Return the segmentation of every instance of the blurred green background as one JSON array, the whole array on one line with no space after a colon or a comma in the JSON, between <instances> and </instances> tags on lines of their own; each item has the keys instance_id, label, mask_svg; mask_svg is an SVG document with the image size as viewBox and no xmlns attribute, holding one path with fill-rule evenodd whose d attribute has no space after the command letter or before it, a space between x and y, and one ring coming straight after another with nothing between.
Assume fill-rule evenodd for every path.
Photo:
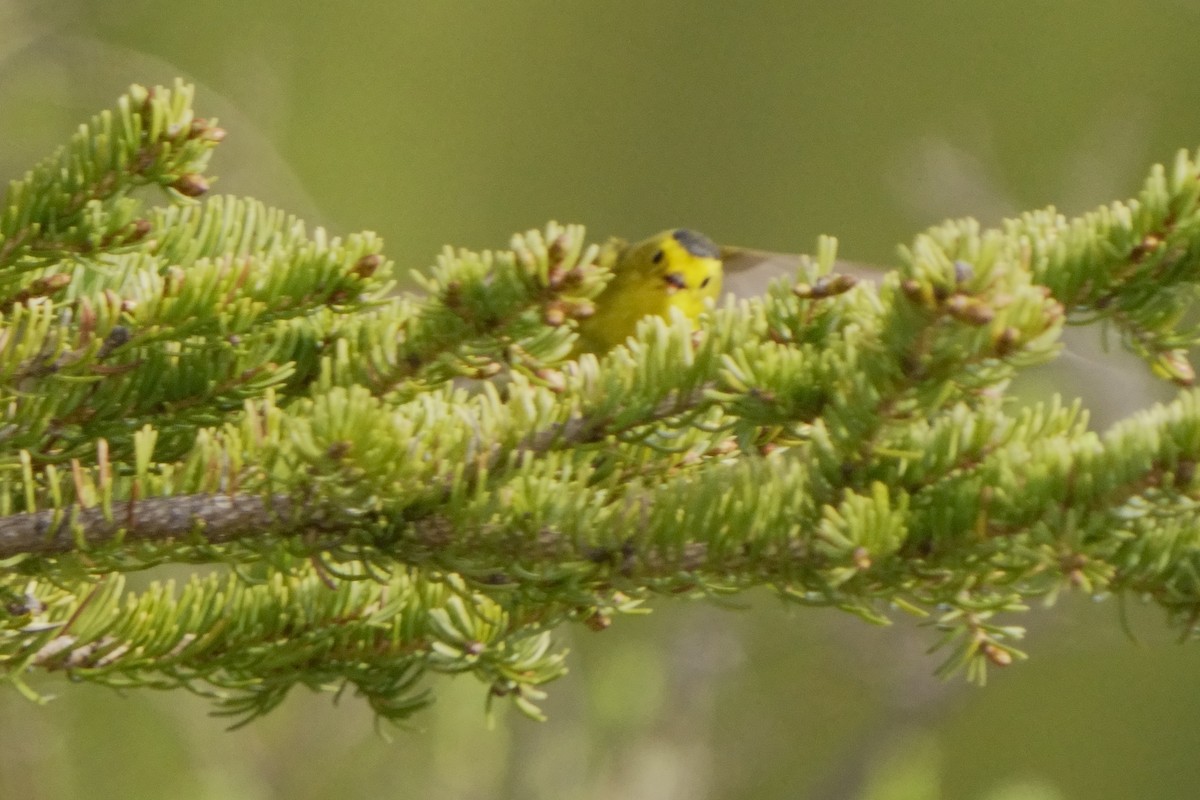
<instances>
[{"instance_id":1,"label":"blurred green background","mask_svg":"<svg viewBox=\"0 0 1200 800\"><path fill-rule=\"evenodd\" d=\"M972 215L989 224L1023 209L1053 204L1070 213L1133 194L1150 164L1200 144L1200 5L1182 0L1143 2L708 3L682 2L369 2L302 4L274 0L192 3L0 0L0 176L16 176L132 83L164 83L179 75L198 84L198 108L230 129L213 165L222 191L255 195L339 232L379 230L400 265L423 268L443 245L502 247L513 232L556 220L587 223L594 235L643 236L670 225L691 225L722 241L773 249L810 250L818 233L837 234L845 257L887 263L898 243L947 216ZM660 798L799 798L1028 800L1194 796L1200 781L1200 651L1176 644L1152 609L1125 608L1136 642L1121 628L1119 604L1074 600L1028 614L1030 661L995 674L985 690L935 679L932 634L910 623L878 630L839 613L796 610L758 593L738 600L749 612L661 601L651 617L623 619L602 635L566 630L572 674L552 686L545 725L502 712L493 730L484 725L482 688L466 680L442 682L437 706L386 742L361 704L298 693L270 718L230 734L196 697L142 691L125 696L55 680L37 686L60 697L44 708L0 692L0 798ZM1102 422L1165 391L1147 386L1139 366L1085 367L1065 392L1086 394ZM1051 390L1045 373L1026 387L1033 395Z\"/></svg>"}]
</instances>

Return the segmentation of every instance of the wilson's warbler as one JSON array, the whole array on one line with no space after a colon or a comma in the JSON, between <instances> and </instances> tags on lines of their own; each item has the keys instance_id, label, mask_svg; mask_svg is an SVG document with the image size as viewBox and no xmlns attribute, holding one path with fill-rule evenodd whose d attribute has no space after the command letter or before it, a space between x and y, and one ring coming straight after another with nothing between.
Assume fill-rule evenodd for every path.
<instances>
[{"instance_id":1,"label":"wilson's warbler","mask_svg":"<svg viewBox=\"0 0 1200 800\"><path fill-rule=\"evenodd\" d=\"M668 317L672 308L677 308L688 320L696 321L710 300L715 302L721 295L724 273L742 273L734 279L736 294L760 294L770 278L795 271L801 256L715 245L708 237L693 230L678 228L664 231L632 245L616 240L610 242L600 260L611 268L613 277L595 301L595 314L581 322L576 352L602 353L621 343L634 334L639 320L650 315ZM878 277L880 270L839 261L835 269L861 277Z\"/></svg>"},{"instance_id":2,"label":"wilson's warbler","mask_svg":"<svg viewBox=\"0 0 1200 800\"><path fill-rule=\"evenodd\" d=\"M635 332L637 322L649 315L669 316L671 308L677 308L688 319L695 321L704 309L707 301L718 299L722 285L722 266L721 251L710 239L694 231L680 228L665 231L635 244L610 243L602 259L611 265L613 277L595 301L595 313L580 324L577 351L600 353L622 343Z\"/></svg>"}]
</instances>

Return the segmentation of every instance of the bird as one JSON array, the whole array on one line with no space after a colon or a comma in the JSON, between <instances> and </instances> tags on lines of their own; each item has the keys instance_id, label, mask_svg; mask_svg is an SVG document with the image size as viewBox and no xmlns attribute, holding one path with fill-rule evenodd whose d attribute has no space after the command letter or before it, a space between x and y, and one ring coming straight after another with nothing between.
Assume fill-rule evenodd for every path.
<instances>
[{"instance_id":1,"label":"bird","mask_svg":"<svg viewBox=\"0 0 1200 800\"><path fill-rule=\"evenodd\" d=\"M618 240L610 240L600 258L601 263L610 267L613 276L594 302L595 313L581 322L576 350L580 352L602 353L623 342L634 333L637 324L642 318L653 315L668 317L673 307L689 320L696 321L708 303L716 300L721 294L723 267L721 249L704 234L685 228L676 228L663 231L639 242L631 244Z\"/></svg>"},{"instance_id":2,"label":"bird","mask_svg":"<svg viewBox=\"0 0 1200 800\"><path fill-rule=\"evenodd\" d=\"M687 228L672 228L632 244L619 239L610 240L599 259L612 270L612 278L594 302L595 313L580 322L575 353L603 353L624 342L635 333L638 321L648 316L669 317L674 308L694 324L708 305L719 299L728 284L733 284L736 294L744 296L761 293L769 279L782 274L794 274L802 261L799 255L719 245L700 232ZM880 278L884 269L838 260L834 271L861 279Z\"/></svg>"}]
</instances>

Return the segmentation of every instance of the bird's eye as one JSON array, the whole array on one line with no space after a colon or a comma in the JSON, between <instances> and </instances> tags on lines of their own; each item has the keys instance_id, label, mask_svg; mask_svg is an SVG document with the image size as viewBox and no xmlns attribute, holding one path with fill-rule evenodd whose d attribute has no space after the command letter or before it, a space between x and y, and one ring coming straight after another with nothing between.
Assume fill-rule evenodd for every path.
<instances>
[{"instance_id":1,"label":"bird's eye","mask_svg":"<svg viewBox=\"0 0 1200 800\"><path fill-rule=\"evenodd\" d=\"M660 249L656 251L652 258L653 263L657 264L662 262L665 256L664 251Z\"/></svg>"},{"instance_id":2,"label":"bird's eye","mask_svg":"<svg viewBox=\"0 0 1200 800\"><path fill-rule=\"evenodd\" d=\"M710 277L705 277L701 283L700 288L704 288L708 285L710 281Z\"/></svg>"}]
</instances>

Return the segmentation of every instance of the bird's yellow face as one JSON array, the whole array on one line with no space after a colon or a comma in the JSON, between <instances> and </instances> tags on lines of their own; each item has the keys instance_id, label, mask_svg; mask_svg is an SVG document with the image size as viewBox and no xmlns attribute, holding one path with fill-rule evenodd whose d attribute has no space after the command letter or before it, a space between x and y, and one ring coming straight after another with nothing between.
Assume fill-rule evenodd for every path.
<instances>
[{"instance_id":1,"label":"bird's yellow face","mask_svg":"<svg viewBox=\"0 0 1200 800\"><path fill-rule=\"evenodd\" d=\"M596 313L580 325L579 352L602 352L622 343L635 332L637 321L648 315L668 316L671 308L676 308L688 319L696 321L709 300L716 300L721 293L722 265L720 249L704 235L687 229L672 229L616 250L612 279L595 301Z\"/></svg>"}]
</instances>

